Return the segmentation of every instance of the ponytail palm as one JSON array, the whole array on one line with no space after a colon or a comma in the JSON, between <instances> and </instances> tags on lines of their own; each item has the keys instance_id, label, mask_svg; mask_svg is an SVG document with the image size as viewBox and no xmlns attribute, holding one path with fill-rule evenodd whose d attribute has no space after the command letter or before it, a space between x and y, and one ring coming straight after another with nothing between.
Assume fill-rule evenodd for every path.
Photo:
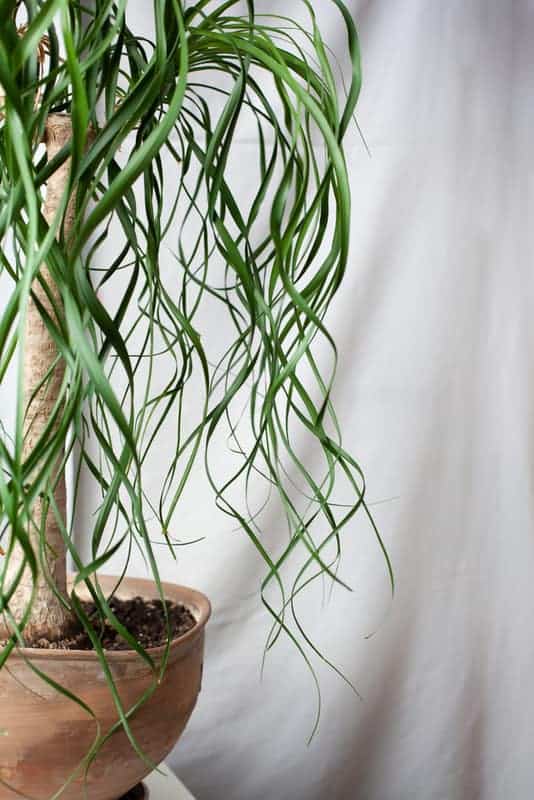
<instances>
[{"instance_id":1,"label":"ponytail palm","mask_svg":"<svg viewBox=\"0 0 534 800\"><path fill-rule=\"evenodd\" d=\"M0 325L0 376L12 370L17 376L18 409L11 435L0 439L0 505L3 550L1 597L4 626L9 634L3 660L18 641L59 636L73 618L90 627L77 598L76 583L86 583L102 616L118 627L96 574L117 551L140 548L159 586L153 539L165 540L172 552L180 532L178 511L194 463L203 463L218 506L235 520L266 563L261 593L274 621L271 644L283 629L304 654L314 647L299 623L292 599L321 573L336 579L342 534L359 507L366 512L362 471L343 445L330 397L337 353L324 317L348 266L350 195L343 139L352 118L360 83L358 43L352 20L341 0L330 0L345 30L351 83L340 92L338 69L317 27L313 3L300 2L308 20L303 27L285 18L259 15L252 2L155 0L150 7L153 42L129 29L127 0L96 0L92 5L63 0L4 1L0 31L0 82L4 97L0 133L0 217L2 286L7 288ZM99 487L100 503L82 531L92 555L83 561L75 543L72 511L67 514L62 489L64 469L76 452L70 507L76 509L82 470ZM271 542L247 496L262 481L268 500L281 506L288 525L287 545L281 549ZM145 470L164 435L176 443L157 497L145 489ZM255 148L242 167L248 177L247 199L232 186L229 169L245 132L253 132ZM206 310L227 318L225 347L213 356L204 333ZM48 360L38 374L24 367L33 325L38 325ZM232 452L225 475L212 457L213 446L222 432ZM304 431L316 451L313 470L295 443ZM51 127L58 122L70 132L57 148L50 148ZM69 553L77 574L72 591L66 591L65 556ZM103 245L111 234L117 244L111 261L103 261ZM63 182L50 212L50 188L60 175ZM173 271L161 269L171 251ZM332 354L326 367L317 352ZM48 181L48 208L42 206ZM333 494L341 486L343 502Z\"/></svg>"}]
</instances>

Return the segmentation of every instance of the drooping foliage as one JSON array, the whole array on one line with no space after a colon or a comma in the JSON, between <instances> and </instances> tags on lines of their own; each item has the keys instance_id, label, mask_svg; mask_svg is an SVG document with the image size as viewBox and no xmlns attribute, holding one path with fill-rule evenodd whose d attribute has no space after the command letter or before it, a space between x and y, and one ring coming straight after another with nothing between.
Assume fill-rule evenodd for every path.
<instances>
[{"instance_id":1,"label":"drooping foliage","mask_svg":"<svg viewBox=\"0 0 534 800\"><path fill-rule=\"evenodd\" d=\"M350 81L344 88L338 65L323 40L311 2L294 3L302 22L262 15L252 2L155 0L146 7L147 38L129 27L128 0L99 0L87 5L67 0L4 0L1 4L0 73L3 101L0 135L0 211L2 314L0 325L0 377L18 373L28 298L41 264L45 261L62 296L61 322L46 320L66 369L55 417L30 459L22 459L24 406L19 402L13 429L0 438L0 505L2 544L9 558L10 539L23 547L34 576L43 558L31 548L27 535L36 496L48 497L53 513L54 463L65 447L65 462L77 453L70 503L75 508L83 472L99 487L100 503L82 530L92 556L83 560L75 543L73 513L63 524L65 543L81 580L89 584L101 614L117 625L95 575L118 550L140 549L160 586L153 539L164 539L173 554L180 533L178 512L194 465L203 463L217 504L251 540L266 565L261 594L274 620L269 647L284 630L308 660L317 651L299 621L294 600L317 575L328 575L336 582L342 538L358 508L367 513L362 472L343 444L330 397L338 355L324 317L347 269L351 216L349 183L343 138L352 120L360 85L359 49L354 23L341 0L330 0L345 30ZM71 177L55 222L49 227L40 213L47 178L68 157ZM54 160L48 162L41 143L49 114L70 114L73 140ZM158 498L146 489L146 469L164 436L174 443ZM273 545L260 520L269 502L285 515L288 534L285 546ZM223 344L215 358L207 346L206 320L225 318ZM70 193L76 194L76 224L69 238L56 237ZM222 468L216 458L222 434L232 455ZM89 626L74 593L63 600ZM5 613L13 587L3 581L2 592ZM117 244L111 259L105 244L111 234ZM265 486L265 501L258 504L256 489ZM15 640L3 649L4 662Z\"/></svg>"}]
</instances>

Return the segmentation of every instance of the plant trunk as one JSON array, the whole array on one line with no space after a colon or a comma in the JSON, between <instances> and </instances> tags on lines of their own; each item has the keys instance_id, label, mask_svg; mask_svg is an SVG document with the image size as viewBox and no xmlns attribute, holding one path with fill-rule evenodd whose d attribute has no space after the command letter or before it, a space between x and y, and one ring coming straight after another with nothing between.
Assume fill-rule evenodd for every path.
<instances>
[{"instance_id":1,"label":"plant trunk","mask_svg":"<svg viewBox=\"0 0 534 800\"><path fill-rule=\"evenodd\" d=\"M55 642L67 633L72 623L68 613L50 587L49 582L53 582L58 592L66 595L66 552L60 525L53 509L46 510L45 502L38 499L32 510L33 521L28 532L35 555L39 562L39 573L34 587L30 570L27 566L10 603L10 610L18 623L31 601L32 591L35 591L29 620L24 629L24 639L28 645L42 638ZM24 459L30 455L48 423L63 381L65 369L62 359L54 366L57 356L57 349L35 301L30 297L27 316L24 361ZM70 164L68 158L48 180L43 215L49 224L54 220L68 180ZM45 141L49 160L72 138L71 117L57 114L47 118ZM61 467L62 453L51 481L56 483L54 497L60 519L66 521L66 493L65 476ZM61 309L61 296L54 284L47 266L43 264L40 270L41 280L46 283L57 309ZM36 280L32 288L33 293L53 320L57 317L40 281ZM14 578L24 559L22 548L17 543L11 552L7 578ZM74 217L74 197L72 195L63 219L63 234L66 240L72 230ZM44 530L44 548L42 544L42 530Z\"/></svg>"}]
</instances>

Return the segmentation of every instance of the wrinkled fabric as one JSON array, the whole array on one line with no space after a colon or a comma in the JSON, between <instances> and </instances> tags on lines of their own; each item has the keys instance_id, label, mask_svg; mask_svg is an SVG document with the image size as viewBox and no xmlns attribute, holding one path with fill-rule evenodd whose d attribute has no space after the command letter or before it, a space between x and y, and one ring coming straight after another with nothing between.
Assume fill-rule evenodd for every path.
<instances>
[{"instance_id":1,"label":"wrinkled fabric","mask_svg":"<svg viewBox=\"0 0 534 800\"><path fill-rule=\"evenodd\" d=\"M430 3L420 0L352 1L361 39L365 80L357 116L372 157L354 134L349 153L354 205L351 265L329 320L341 350L336 397L346 440L366 470L369 500L394 562L397 595L391 604L383 565L365 525L359 523L346 535L343 574L355 588L352 596L338 590L317 623L323 647L354 681L364 700L358 702L337 678L322 670L323 714L317 738L306 747L314 711L313 687L299 658L282 644L268 661L262 684L257 671L264 630L256 599L257 559L246 544L211 534L204 565L192 551L186 555L190 577L210 592L216 609L208 637L205 680L197 711L170 762L201 800L503 800L530 800L534 781L531 747L534 713L534 638L531 631L534 565L532 408L534 403L533 268L534 5L527 1L479 0ZM328 39L337 52L343 35L331 16ZM209 530L224 529L213 516Z\"/></svg>"}]
</instances>

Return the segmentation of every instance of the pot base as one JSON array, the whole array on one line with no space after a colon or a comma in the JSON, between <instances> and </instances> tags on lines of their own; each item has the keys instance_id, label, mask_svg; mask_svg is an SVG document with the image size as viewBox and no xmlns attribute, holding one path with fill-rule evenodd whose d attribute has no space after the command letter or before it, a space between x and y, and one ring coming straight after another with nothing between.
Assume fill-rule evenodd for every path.
<instances>
[{"instance_id":1,"label":"pot base","mask_svg":"<svg viewBox=\"0 0 534 800\"><path fill-rule=\"evenodd\" d=\"M147 792L144 784L139 783L133 788L118 800L147 800Z\"/></svg>"}]
</instances>

